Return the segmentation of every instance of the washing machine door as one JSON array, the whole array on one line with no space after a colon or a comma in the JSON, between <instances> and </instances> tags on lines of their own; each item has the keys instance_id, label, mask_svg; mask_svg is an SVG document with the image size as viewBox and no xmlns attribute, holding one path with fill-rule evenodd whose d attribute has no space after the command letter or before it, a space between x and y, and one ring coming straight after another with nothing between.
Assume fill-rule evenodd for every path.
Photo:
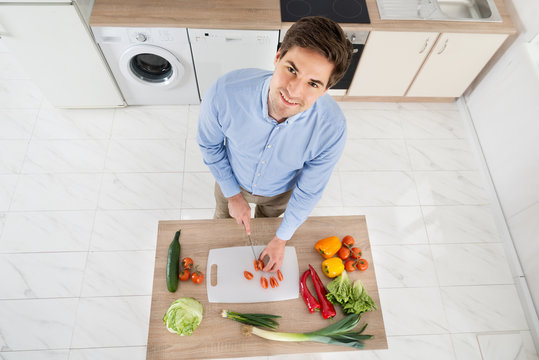
<instances>
[{"instance_id":1,"label":"washing machine door","mask_svg":"<svg viewBox=\"0 0 539 360\"><path fill-rule=\"evenodd\" d=\"M125 78L131 81L149 86L161 87L173 87L179 83L182 79L185 71L184 67L176 57L170 52L160 47L152 45L136 45L126 50L120 58L120 68Z\"/></svg>"}]
</instances>

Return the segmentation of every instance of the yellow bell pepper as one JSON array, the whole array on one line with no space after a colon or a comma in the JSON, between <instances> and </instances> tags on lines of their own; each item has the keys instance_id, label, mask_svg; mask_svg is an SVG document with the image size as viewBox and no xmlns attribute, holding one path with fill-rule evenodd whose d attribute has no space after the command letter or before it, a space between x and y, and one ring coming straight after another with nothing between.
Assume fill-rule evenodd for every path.
<instances>
[{"instance_id":1,"label":"yellow bell pepper","mask_svg":"<svg viewBox=\"0 0 539 360\"><path fill-rule=\"evenodd\" d=\"M332 257L338 252L342 245L340 239L335 236L331 236L320 240L315 244L315 248L323 257L327 259Z\"/></svg>"},{"instance_id":2,"label":"yellow bell pepper","mask_svg":"<svg viewBox=\"0 0 539 360\"><path fill-rule=\"evenodd\" d=\"M344 270L344 265L342 261L339 257L331 257L333 258L326 259L322 264L322 270L325 275L331 278L333 278L341 274Z\"/></svg>"}]
</instances>

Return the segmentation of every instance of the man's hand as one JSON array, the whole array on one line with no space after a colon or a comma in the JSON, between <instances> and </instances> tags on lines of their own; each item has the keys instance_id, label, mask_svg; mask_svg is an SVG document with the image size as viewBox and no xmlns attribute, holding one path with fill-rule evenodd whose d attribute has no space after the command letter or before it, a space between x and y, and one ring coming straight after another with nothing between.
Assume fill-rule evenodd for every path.
<instances>
[{"instance_id":1,"label":"man's hand","mask_svg":"<svg viewBox=\"0 0 539 360\"><path fill-rule=\"evenodd\" d=\"M230 216L236 219L238 225L244 224L246 231L250 236L251 231L250 227L251 209L249 205L240 192L232 197L228 198L228 204L229 212Z\"/></svg>"},{"instance_id":2,"label":"man's hand","mask_svg":"<svg viewBox=\"0 0 539 360\"><path fill-rule=\"evenodd\" d=\"M264 259L265 255L269 257L269 260L262 271L269 272L275 272L280 269L284 257L284 253L286 241L275 236L268 244L265 248L260 255L260 259Z\"/></svg>"}]
</instances>

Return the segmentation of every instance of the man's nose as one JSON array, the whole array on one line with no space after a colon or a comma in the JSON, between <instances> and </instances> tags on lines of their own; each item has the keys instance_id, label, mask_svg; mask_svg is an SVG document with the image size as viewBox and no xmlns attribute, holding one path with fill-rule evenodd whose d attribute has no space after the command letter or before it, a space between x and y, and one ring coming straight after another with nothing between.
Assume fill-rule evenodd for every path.
<instances>
[{"instance_id":1,"label":"man's nose","mask_svg":"<svg viewBox=\"0 0 539 360\"><path fill-rule=\"evenodd\" d=\"M290 96L293 97L299 97L300 89L301 91L300 85L300 81L296 78L294 79L293 79L288 83L287 90Z\"/></svg>"}]
</instances>

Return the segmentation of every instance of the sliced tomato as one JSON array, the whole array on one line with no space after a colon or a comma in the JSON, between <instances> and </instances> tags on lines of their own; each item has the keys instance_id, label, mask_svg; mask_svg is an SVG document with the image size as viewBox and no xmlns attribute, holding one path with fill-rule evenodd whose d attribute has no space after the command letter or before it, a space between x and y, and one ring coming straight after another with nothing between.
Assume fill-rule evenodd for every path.
<instances>
[{"instance_id":1,"label":"sliced tomato","mask_svg":"<svg viewBox=\"0 0 539 360\"><path fill-rule=\"evenodd\" d=\"M281 271L279 270L278 269L277 274L279 281L283 281L283 276Z\"/></svg>"},{"instance_id":2,"label":"sliced tomato","mask_svg":"<svg viewBox=\"0 0 539 360\"><path fill-rule=\"evenodd\" d=\"M270 280L271 281L269 282L275 284L271 287L278 287L279 285L278 281L277 280L274 276L271 276Z\"/></svg>"},{"instance_id":3,"label":"sliced tomato","mask_svg":"<svg viewBox=\"0 0 539 360\"><path fill-rule=\"evenodd\" d=\"M261 277L260 282L261 282L261 286L265 289L269 288L268 287L268 281L265 277Z\"/></svg>"},{"instance_id":4,"label":"sliced tomato","mask_svg":"<svg viewBox=\"0 0 539 360\"><path fill-rule=\"evenodd\" d=\"M253 278L253 274L248 271L244 271L244 275L247 280L251 280Z\"/></svg>"},{"instance_id":5,"label":"sliced tomato","mask_svg":"<svg viewBox=\"0 0 539 360\"><path fill-rule=\"evenodd\" d=\"M254 267L255 271L259 271L259 262L256 260L254 260Z\"/></svg>"}]
</instances>

